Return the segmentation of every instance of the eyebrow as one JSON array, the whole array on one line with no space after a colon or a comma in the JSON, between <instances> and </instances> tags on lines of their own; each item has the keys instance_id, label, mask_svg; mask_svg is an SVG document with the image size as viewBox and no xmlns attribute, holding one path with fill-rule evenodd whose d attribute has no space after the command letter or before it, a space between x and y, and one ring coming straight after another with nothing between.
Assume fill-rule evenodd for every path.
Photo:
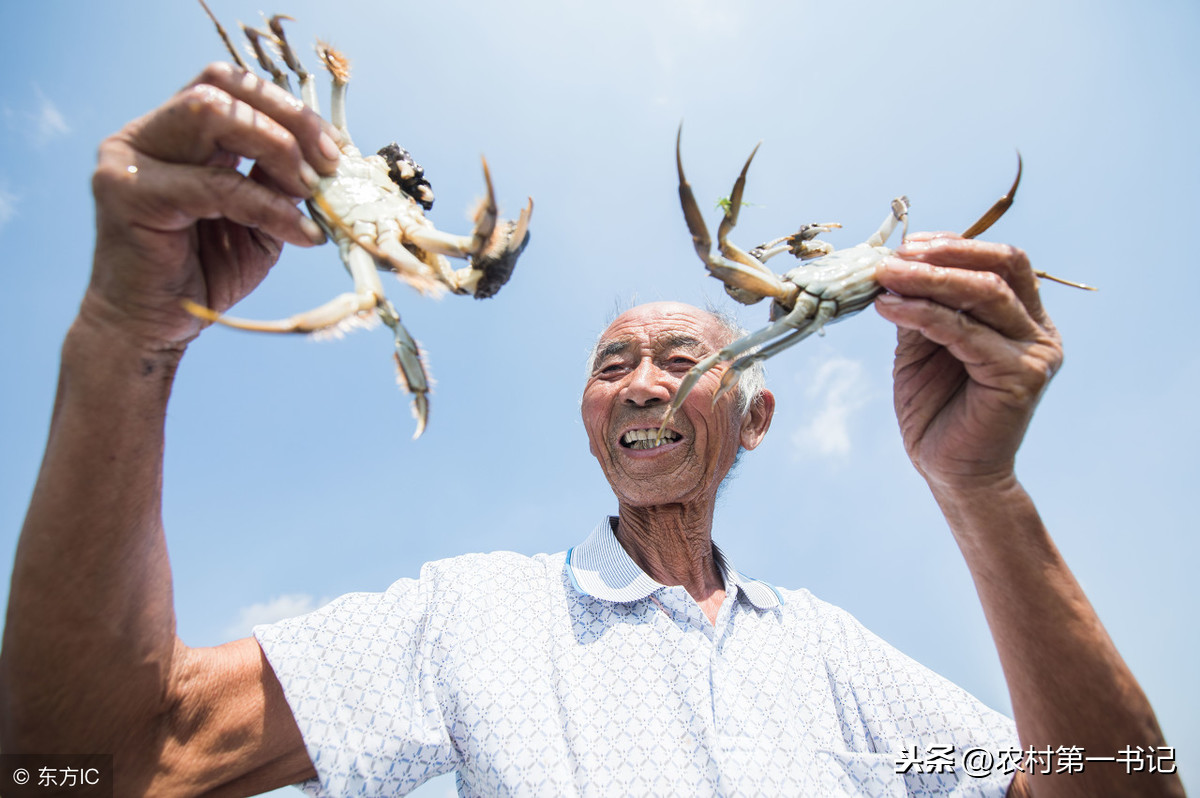
<instances>
[{"instance_id":1,"label":"eyebrow","mask_svg":"<svg viewBox=\"0 0 1200 798\"><path fill-rule=\"evenodd\" d=\"M594 357L595 362L608 357L621 354L629 348L631 344L630 340L616 339L598 344Z\"/></svg>"},{"instance_id":2,"label":"eyebrow","mask_svg":"<svg viewBox=\"0 0 1200 798\"><path fill-rule=\"evenodd\" d=\"M692 336L684 334L670 334L655 341L656 352L660 352L681 349L692 351L705 351L709 348L700 340ZM632 344L631 339L615 339L599 344L595 352L594 361L598 362L608 357L619 355L628 351Z\"/></svg>"},{"instance_id":3,"label":"eyebrow","mask_svg":"<svg viewBox=\"0 0 1200 798\"><path fill-rule=\"evenodd\" d=\"M678 334L672 334L656 342L658 351L667 351L677 349L682 349L691 351L702 350L706 350L708 347L704 342L690 335Z\"/></svg>"}]
</instances>

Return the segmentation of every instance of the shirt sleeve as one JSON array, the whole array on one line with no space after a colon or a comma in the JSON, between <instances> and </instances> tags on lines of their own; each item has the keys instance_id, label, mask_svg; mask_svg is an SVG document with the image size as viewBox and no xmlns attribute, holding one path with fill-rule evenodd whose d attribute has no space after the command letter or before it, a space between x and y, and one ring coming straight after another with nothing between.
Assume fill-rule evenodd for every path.
<instances>
[{"instance_id":1,"label":"shirt sleeve","mask_svg":"<svg viewBox=\"0 0 1200 798\"><path fill-rule=\"evenodd\" d=\"M827 617L825 646L827 667L845 738L862 740L867 751L885 755L894 772L903 776L908 796L1004 796L1020 759L1020 746L1013 720L990 708L958 686L889 645L840 608L820 602Z\"/></svg>"},{"instance_id":2,"label":"shirt sleeve","mask_svg":"<svg viewBox=\"0 0 1200 798\"><path fill-rule=\"evenodd\" d=\"M270 625L255 626L254 633L281 684L318 776L298 786L312 796L388 796L406 794L428 779L456 769L460 761L446 726L428 613L429 587L423 582L406 578L393 584L385 593L351 593L312 613Z\"/></svg>"}]
</instances>

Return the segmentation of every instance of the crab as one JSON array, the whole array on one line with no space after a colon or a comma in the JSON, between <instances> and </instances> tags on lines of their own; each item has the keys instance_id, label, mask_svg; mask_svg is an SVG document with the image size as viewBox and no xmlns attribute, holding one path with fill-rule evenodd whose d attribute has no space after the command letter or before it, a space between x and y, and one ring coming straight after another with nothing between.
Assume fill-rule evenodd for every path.
<instances>
[{"instance_id":1,"label":"crab","mask_svg":"<svg viewBox=\"0 0 1200 798\"><path fill-rule=\"evenodd\" d=\"M516 221L500 221L486 158L482 161L486 195L474 213L474 230L469 236L439 232L423 214L432 207L434 195L422 169L406 150L393 143L366 157L355 146L348 131L345 106L349 72L349 60L330 45L318 42L317 55L332 79L330 120L340 134L340 157L335 175L322 177L307 205L312 217L338 246L342 261L354 280L354 289L315 308L278 321L257 321L227 316L185 299L186 310L203 319L243 330L289 333L339 333L361 326L376 326L380 320L393 331L399 385L413 395L412 410L417 423L414 439L422 434L428 422L430 381L419 347L400 321L399 312L385 295L378 271L389 271L424 295L469 294L480 299L492 296L506 283L529 238L528 225L533 203L530 198ZM284 35L282 21L292 18L277 14L267 21L268 31L242 27L258 62L277 85L292 92L288 75L272 60L273 51L299 80L299 96L306 106L319 113L315 76L304 68ZM242 68L250 71L212 11L200 0L234 61ZM447 257L466 259L467 267L452 268Z\"/></svg>"},{"instance_id":2,"label":"crab","mask_svg":"<svg viewBox=\"0 0 1200 798\"><path fill-rule=\"evenodd\" d=\"M712 398L713 403L736 385L742 373L754 363L763 361L796 344L831 323L853 316L869 305L883 290L874 278L879 261L893 252L885 244L898 225L903 225L902 239L907 233L909 201L905 195L892 200L889 213L876 231L861 244L837 251L827 242L815 240L818 235L842 226L835 222L805 224L797 231L744 251L727 239L736 224L748 171L759 145L754 148L736 180L730 197L720 203L725 212L718 230L718 254L711 251L711 238L682 167L681 128L677 135L676 152L680 201L696 252L713 276L722 281L729 296L746 305L771 297L770 325L737 340L693 366L684 376L655 438L660 442L669 423L701 376L718 364L732 360ZM1021 178L1022 164L1019 152L1017 175L1007 193L961 235L972 239L990 228L1010 208ZM804 263L778 276L765 265L770 258L787 251ZM1036 276L1082 289L1096 290L1091 286L1058 278L1037 270Z\"/></svg>"}]
</instances>

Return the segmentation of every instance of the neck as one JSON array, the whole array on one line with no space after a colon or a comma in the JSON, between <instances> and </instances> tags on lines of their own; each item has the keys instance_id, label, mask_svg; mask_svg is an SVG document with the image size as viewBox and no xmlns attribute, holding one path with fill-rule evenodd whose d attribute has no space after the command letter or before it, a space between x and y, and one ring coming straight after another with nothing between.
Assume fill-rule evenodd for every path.
<instances>
[{"instance_id":1,"label":"neck","mask_svg":"<svg viewBox=\"0 0 1200 798\"><path fill-rule=\"evenodd\" d=\"M651 577L663 585L682 585L704 610L710 621L715 622L716 612L724 598L724 581L714 558L711 534L714 507L697 508L682 504L647 507L632 507L621 504L616 538L633 560Z\"/></svg>"}]
</instances>

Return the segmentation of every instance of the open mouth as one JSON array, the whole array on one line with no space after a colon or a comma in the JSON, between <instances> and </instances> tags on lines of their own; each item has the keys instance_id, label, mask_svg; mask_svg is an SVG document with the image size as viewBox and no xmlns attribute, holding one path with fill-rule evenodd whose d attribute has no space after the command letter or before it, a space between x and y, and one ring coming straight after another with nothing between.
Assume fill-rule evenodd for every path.
<instances>
[{"instance_id":1,"label":"open mouth","mask_svg":"<svg viewBox=\"0 0 1200 798\"><path fill-rule=\"evenodd\" d=\"M664 431L661 441L656 441L658 430L654 429L640 429L627 431L621 438L620 442L623 447L638 450L652 449L667 443L679 440L682 436L678 433L669 429Z\"/></svg>"}]
</instances>

